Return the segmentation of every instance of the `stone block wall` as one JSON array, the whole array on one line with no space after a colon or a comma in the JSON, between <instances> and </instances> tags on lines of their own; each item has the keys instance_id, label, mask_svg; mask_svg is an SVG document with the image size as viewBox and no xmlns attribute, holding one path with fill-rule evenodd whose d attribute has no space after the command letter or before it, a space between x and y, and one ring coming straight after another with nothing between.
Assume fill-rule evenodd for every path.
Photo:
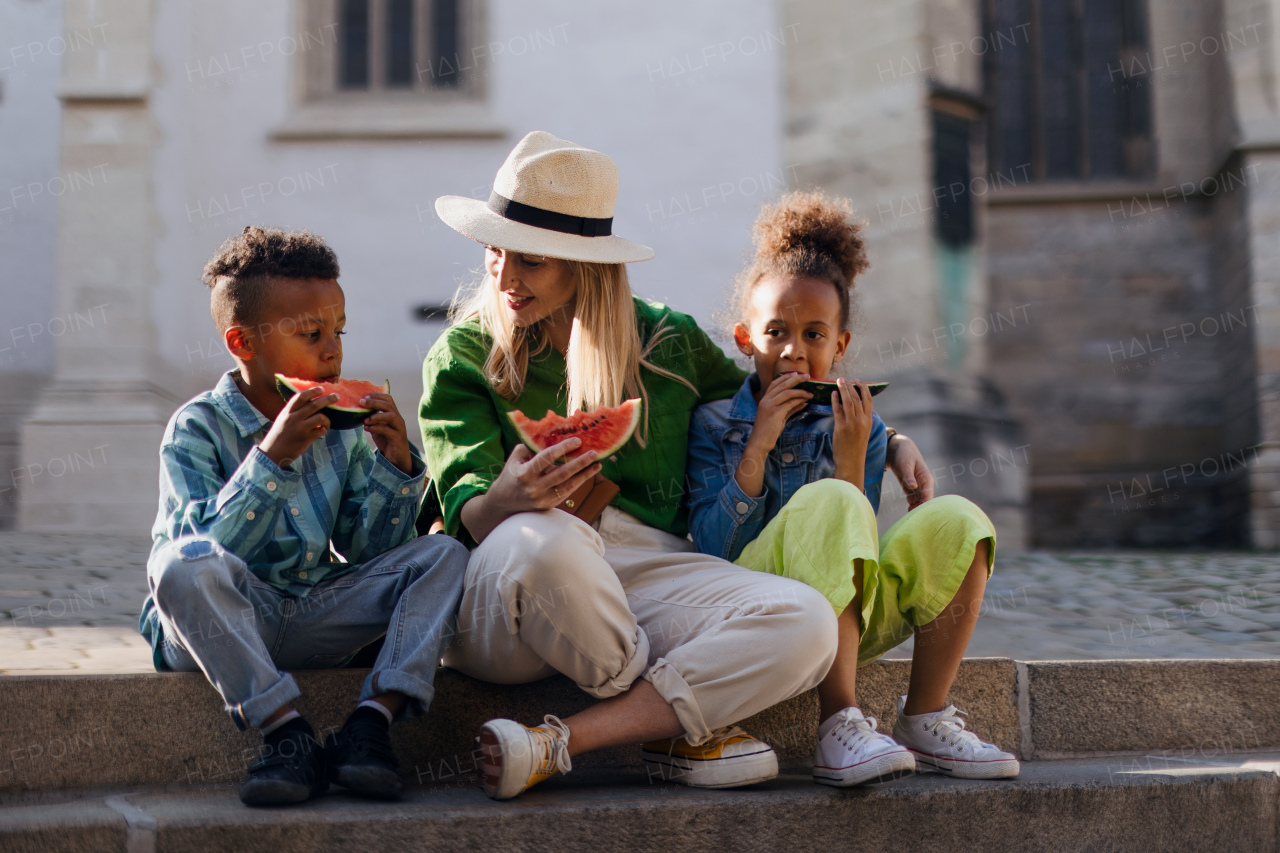
<instances>
[{"instance_id":1,"label":"stone block wall","mask_svg":"<svg viewBox=\"0 0 1280 853\"><path fill-rule=\"evenodd\" d=\"M1243 462L1224 459L1225 396L1219 355L1228 336L1243 340L1249 331L1242 305L1224 305L1215 285L1212 208L1206 199L1149 203L1144 197L1121 197L1069 203L996 204L989 212L992 306L1025 305L1030 321L991 335L991 374L1026 427L1032 462L1032 542L1044 546L1241 544L1239 524L1223 514L1220 493L1245 472Z\"/></svg>"}]
</instances>

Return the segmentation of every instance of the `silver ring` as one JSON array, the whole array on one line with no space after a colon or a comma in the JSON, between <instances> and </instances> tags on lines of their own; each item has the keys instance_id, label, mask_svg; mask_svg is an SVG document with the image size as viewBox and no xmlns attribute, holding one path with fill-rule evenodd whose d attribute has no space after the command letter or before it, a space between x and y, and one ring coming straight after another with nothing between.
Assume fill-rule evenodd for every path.
<instances>
[{"instance_id":1,"label":"silver ring","mask_svg":"<svg viewBox=\"0 0 1280 853\"><path fill-rule=\"evenodd\" d=\"M553 487L553 491L555 491L557 498L557 499L562 501L563 499L561 495L558 490L558 487Z\"/></svg>"}]
</instances>

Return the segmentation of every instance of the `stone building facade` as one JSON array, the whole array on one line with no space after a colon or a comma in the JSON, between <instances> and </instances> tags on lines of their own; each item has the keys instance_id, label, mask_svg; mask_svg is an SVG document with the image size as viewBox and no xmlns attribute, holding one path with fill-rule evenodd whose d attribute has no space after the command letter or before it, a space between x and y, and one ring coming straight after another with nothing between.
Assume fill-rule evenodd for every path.
<instances>
[{"instance_id":1,"label":"stone building facade","mask_svg":"<svg viewBox=\"0 0 1280 853\"><path fill-rule=\"evenodd\" d=\"M417 364L441 327L433 312L478 263L478 254L434 221L430 200L449 191L485 196L495 167L520 134L539 127L611 153L621 166L618 232L658 247L658 260L631 270L636 291L692 313L710 327L749 246L749 227L760 202L788 187L820 187L852 199L864 218L873 268L860 283L853 373L894 383L876 402L888 422L917 438L944 492L976 498L995 518L1003 546L1280 546L1280 128L1278 0L902 0L858 6L826 0L739 0L732 7L663 2L609 7L548 0L381 1L0 0L0 19L21 25L0 71L0 143L21 155L0 167L12 187L53 186L52 179L104 180L81 191L12 196L0 243L0 291L9 327L51 331L18 362L0 362L0 459L12 482L0 483L0 525L49 530L146 528L155 512L156 443L171 410L231 365L211 334L199 267L221 240L251 221L310 228L333 239L349 298L369 317L363 342L350 341L347 375L390 376L403 411L414 408ZM411 7L419 22L408 42L376 35ZM346 39L355 7L369 14L359 52ZM887 488L882 524L904 511L902 498Z\"/></svg>"},{"instance_id":2,"label":"stone building facade","mask_svg":"<svg viewBox=\"0 0 1280 853\"><path fill-rule=\"evenodd\" d=\"M1028 541L1041 546L1280 546L1280 284L1274 261L1280 246L1280 119L1276 63L1278 3L1229 0L1097 3L1044 0L902 0L852 14L846 5L818 0L786 0L783 15L817 38L787 62L787 153L803 181L833 187L863 202L878 255L864 286L867 311L877 319L862 346L879 348L915 384L933 384L933 401L901 414L917 422L952 422L936 453L964 474L971 465L953 439L986 434L989 448L1009 420L1019 424L1028 459ZM947 121L968 122L968 181L939 178L947 163ZM974 223L970 240L958 243L947 232L958 193ZM956 396L977 402L958 415ZM905 402L885 395L885 409ZM986 492L1014 494L992 483Z\"/></svg>"}]
</instances>

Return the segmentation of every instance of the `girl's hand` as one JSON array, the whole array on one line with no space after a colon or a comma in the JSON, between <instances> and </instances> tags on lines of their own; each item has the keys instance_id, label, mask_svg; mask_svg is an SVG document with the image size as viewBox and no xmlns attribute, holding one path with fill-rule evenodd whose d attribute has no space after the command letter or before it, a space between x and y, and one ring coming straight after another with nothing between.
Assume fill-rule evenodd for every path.
<instances>
[{"instance_id":1,"label":"girl's hand","mask_svg":"<svg viewBox=\"0 0 1280 853\"><path fill-rule=\"evenodd\" d=\"M361 405L377 411L365 419L364 428L378 449L389 462L407 475L412 475L412 458L405 423L390 394L382 393L372 393L359 400Z\"/></svg>"},{"instance_id":2,"label":"girl's hand","mask_svg":"<svg viewBox=\"0 0 1280 853\"><path fill-rule=\"evenodd\" d=\"M589 451L567 462L557 465L556 461L581 446L581 440L575 437L566 440L535 454L522 444L515 447L487 493L505 515L523 511L554 508L602 469L595 451Z\"/></svg>"},{"instance_id":3,"label":"girl's hand","mask_svg":"<svg viewBox=\"0 0 1280 853\"><path fill-rule=\"evenodd\" d=\"M870 392L866 382L849 382L842 378L837 378L837 385L839 392L838 400L833 399L833 410L835 421L833 444L836 478L848 481L864 491L866 453L873 422L873 406Z\"/></svg>"},{"instance_id":4,"label":"girl's hand","mask_svg":"<svg viewBox=\"0 0 1280 853\"><path fill-rule=\"evenodd\" d=\"M765 464L768 454L775 447L788 418L808 404L813 395L795 386L809 378L808 374L791 373L782 375L771 382L759 401L757 415L735 474L735 480L746 496L759 497L763 491Z\"/></svg>"},{"instance_id":5,"label":"girl's hand","mask_svg":"<svg viewBox=\"0 0 1280 853\"><path fill-rule=\"evenodd\" d=\"M756 419L748 443L757 442L766 453L775 446L789 417L804 408L812 398L812 393L795 387L800 383L810 378L808 373L789 373L778 377L771 382L759 402Z\"/></svg>"},{"instance_id":6,"label":"girl's hand","mask_svg":"<svg viewBox=\"0 0 1280 853\"><path fill-rule=\"evenodd\" d=\"M900 433L892 437L887 455L887 464L898 479L906 495L909 511L934 497L935 480L919 449L910 438Z\"/></svg>"}]
</instances>

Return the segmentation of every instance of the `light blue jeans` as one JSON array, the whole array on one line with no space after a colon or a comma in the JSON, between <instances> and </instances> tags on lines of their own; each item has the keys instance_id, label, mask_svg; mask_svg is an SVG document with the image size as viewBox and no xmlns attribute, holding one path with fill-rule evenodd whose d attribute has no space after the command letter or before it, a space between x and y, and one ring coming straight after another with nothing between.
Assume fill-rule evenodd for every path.
<instances>
[{"instance_id":1,"label":"light blue jeans","mask_svg":"<svg viewBox=\"0 0 1280 853\"><path fill-rule=\"evenodd\" d=\"M385 633L386 641L362 689L360 700L395 690L411 698L400 716L414 716L426 712L434 693L433 680L443 649L452 640L469 552L457 541L442 534L414 539L317 586L300 598L266 583L249 570L243 560L205 537L182 537L157 552L148 565L149 581L164 634L162 653L166 664L175 671L202 671L222 697L238 727L260 726L269 715L301 694L292 676L280 670L334 667Z\"/></svg>"}]
</instances>

